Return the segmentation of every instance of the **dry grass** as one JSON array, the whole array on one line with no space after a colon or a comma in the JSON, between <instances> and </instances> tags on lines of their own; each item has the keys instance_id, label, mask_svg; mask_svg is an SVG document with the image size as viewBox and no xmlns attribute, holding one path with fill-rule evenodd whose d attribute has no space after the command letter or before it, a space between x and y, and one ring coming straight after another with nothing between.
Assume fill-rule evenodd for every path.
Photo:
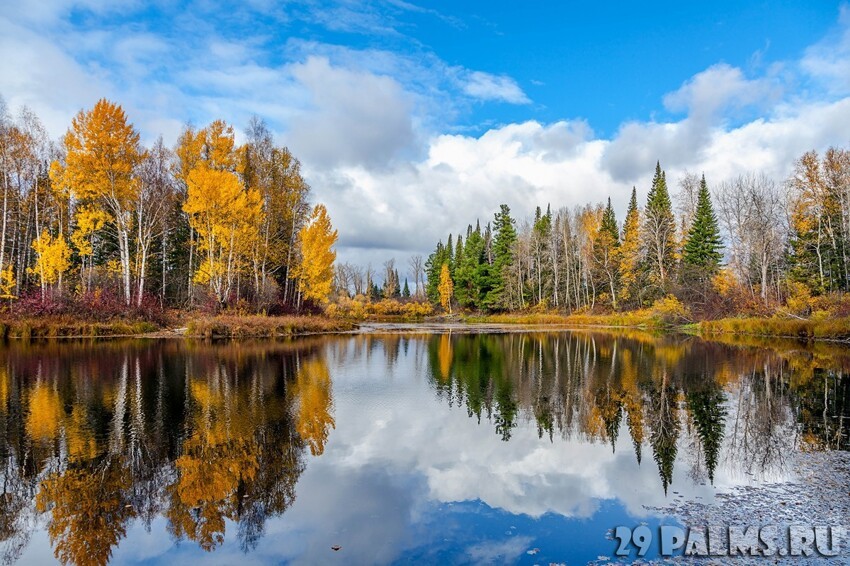
<instances>
[{"instance_id":1,"label":"dry grass","mask_svg":"<svg viewBox=\"0 0 850 566\"><path fill-rule=\"evenodd\" d=\"M320 316L273 316L251 315L220 315L194 318L188 322L186 336L212 338L236 338L289 336L299 334L326 333L346 331L355 328L354 324L347 321Z\"/></svg>"},{"instance_id":2,"label":"dry grass","mask_svg":"<svg viewBox=\"0 0 850 566\"><path fill-rule=\"evenodd\" d=\"M0 338L21 338L25 339L36 338L81 337L100 337L138 335L153 331L159 328L154 323L143 321L124 321L120 320L104 322L82 320L67 315L19 318L15 319L3 317L0 321Z\"/></svg>"},{"instance_id":3,"label":"dry grass","mask_svg":"<svg viewBox=\"0 0 850 566\"><path fill-rule=\"evenodd\" d=\"M771 318L731 318L709 321L704 321L699 324L700 333L707 336L724 333L760 336L786 337L808 339L821 339L846 340L850 339L850 318L845 317L829 319L795 319L775 317Z\"/></svg>"},{"instance_id":4,"label":"dry grass","mask_svg":"<svg viewBox=\"0 0 850 566\"><path fill-rule=\"evenodd\" d=\"M597 327L663 327L667 324L655 317L649 311L642 310L627 312L595 315L585 314L577 314L567 315L556 313L498 314L486 316L467 317L466 321L480 323L538 325L582 326Z\"/></svg>"}]
</instances>

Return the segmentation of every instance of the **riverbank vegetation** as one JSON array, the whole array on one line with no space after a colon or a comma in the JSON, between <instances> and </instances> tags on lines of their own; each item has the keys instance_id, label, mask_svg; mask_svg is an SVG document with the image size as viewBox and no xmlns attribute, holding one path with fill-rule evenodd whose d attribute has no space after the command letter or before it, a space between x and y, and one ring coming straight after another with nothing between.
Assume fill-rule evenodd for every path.
<instances>
[{"instance_id":1,"label":"riverbank vegetation","mask_svg":"<svg viewBox=\"0 0 850 566\"><path fill-rule=\"evenodd\" d=\"M165 146L161 138L148 147L141 146L140 136L118 104L102 99L91 109L79 111L59 144L50 140L38 117L25 108L13 119L0 104L0 181L2 185L2 238L0 245L0 294L3 300L0 315L8 335L74 335L139 333L170 324L173 319L192 320L203 332L217 334L221 328L234 328L236 333L288 333L293 329L346 326L338 322L252 317L237 325L208 322L219 313L277 315L320 314L330 292L337 236L324 205L309 203L309 187L301 176L299 162L286 147L276 146L266 125L255 117L248 125L245 144L237 145L233 127L219 119L200 129L187 124L173 149Z\"/></svg>"},{"instance_id":2,"label":"riverbank vegetation","mask_svg":"<svg viewBox=\"0 0 850 566\"><path fill-rule=\"evenodd\" d=\"M710 189L705 177L688 174L679 180L675 201L671 197L665 173L659 162L643 208L638 205L638 191L634 188L622 227L610 202L542 211L539 207L533 219L518 225L504 204L491 223L473 225L439 243L423 265L423 293L431 302L448 304L460 310L484 315L487 322L545 323L611 326L660 326L692 323L706 333L730 332L807 337L847 338L850 313L850 162L849 150L830 148L822 157L811 151L795 161L791 177L780 184L761 175L744 174Z\"/></svg>"},{"instance_id":3,"label":"riverbank vegetation","mask_svg":"<svg viewBox=\"0 0 850 566\"><path fill-rule=\"evenodd\" d=\"M0 243L0 316L8 335L25 334L25 327L46 335L69 333L119 333L178 324L197 327L200 334L248 335L287 334L304 324L273 318L282 315L313 315L313 328L344 326L358 320L420 320L440 314L505 323L662 327L694 324L707 333L726 332L845 338L850 309L850 183L850 150L831 148L821 156L809 151L794 163L792 175L781 183L749 172L710 187L704 175L684 174L673 197L659 162L645 200L635 187L621 225L611 202L537 211L533 218L519 223L504 204L488 224L476 223L438 243L428 258L412 256L405 278L392 258L380 270L336 262L337 233L324 206L309 203L310 188L301 175L299 162L286 147L276 145L268 128L257 118L251 119L239 146L232 126L219 119L202 128L186 125L173 149L158 140L146 148L120 105L102 99L90 109L79 111L59 144L51 141L36 115L24 108L15 119L0 107L0 173L2 177L2 239Z\"/></svg>"}]
</instances>

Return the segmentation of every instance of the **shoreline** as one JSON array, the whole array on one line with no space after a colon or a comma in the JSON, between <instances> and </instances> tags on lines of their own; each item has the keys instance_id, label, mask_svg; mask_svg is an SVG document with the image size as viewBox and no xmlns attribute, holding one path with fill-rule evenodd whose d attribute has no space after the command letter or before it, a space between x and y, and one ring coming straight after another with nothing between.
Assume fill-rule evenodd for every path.
<instances>
[{"instance_id":1,"label":"shoreline","mask_svg":"<svg viewBox=\"0 0 850 566\"><path fill-rule=\"evenodd\" d=\"M316 315L265 316L261 315L226 315L185 317L163 328L147 320L92 321L70 317L34 317L21 320L0 319L0 339L156 338L161 339L184 338L201 339L279 338L298 336L353 333L436 333L455 332L464 333L593 330L636 330L644 332L691 335L707 340L722 341L733 337L850 344L850 319L803 320L768 318L733 318L683 323L665 322L654 318L635 316L625 313L608 315L558 315L550 314L431 317L413 321L397 320L379 317L354 320Z\"/></svg>"}]
</instances>

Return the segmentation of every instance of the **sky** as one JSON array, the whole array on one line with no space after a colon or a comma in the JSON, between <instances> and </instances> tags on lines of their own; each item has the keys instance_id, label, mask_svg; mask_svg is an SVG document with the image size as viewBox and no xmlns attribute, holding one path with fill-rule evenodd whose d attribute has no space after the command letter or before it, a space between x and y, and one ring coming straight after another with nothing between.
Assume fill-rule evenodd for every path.
<instances>
[{"instance_id":1,"label":"sky","mask_svg":"<svg viewBox=\"0 0 850 566\"><path fill-rule=\"evenodd\" d=\"M611 199L621 221L633 185L643 202L658 159L674 192L685 173L704 173L710 187L744 173L764 173L780 182L792 173L794 159L806 151L850 144L850 5L831 1L602 3L538 2L409 2L405 0L245 0L241 2L144 0L42 0L35 2L0 0L0 94L13 114L25 106L36 112L56 140L66 131L74 115L104 97L121 104L147 144L161 136L172 145L186 122L201 126L221 117L234 125L239 137L253 114L265 119L276 138L300 159L315 202L324 202L339 233L338 260L376 267L393 257L403 273L410 255L426 255L450 233L465 232L469 223L490 221L502 202L508 204L520 224L539 206L556 209Z\"/></svg>"}]
</instances>

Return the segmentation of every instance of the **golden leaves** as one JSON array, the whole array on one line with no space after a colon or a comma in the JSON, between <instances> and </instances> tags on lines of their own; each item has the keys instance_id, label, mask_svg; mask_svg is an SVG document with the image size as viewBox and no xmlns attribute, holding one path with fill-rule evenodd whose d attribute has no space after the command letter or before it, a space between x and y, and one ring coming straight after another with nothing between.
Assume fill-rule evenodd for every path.
<instances>
[{"instance_id":1,"label":"golden leaves","mask_svg":"<svg viewBox=\"0 0 850 566\"><path fill-rule=\"evenodd\" d=\"M335 422L331 414L333 404L331 392L331 383L329 371L324 360L317 358L304 363L297 375L296 390L299 397L299 405L296 428L300 436L309 446L312 455L318 456L323 453L328 437L330 428L335 428Z\"/></svg>"},{"instance_id":2,"label":"golden leaves","mask_svg":"<svg viewBox=\"0 0 850 566\"><path fill-rule=\"evenodd\" d=\"M314 209L308 222L299 233L299 241L301 253L301 261L294 271L294 277L299 279L299 289L303 294L305 299L322 303L326 303L332 287L333 275L333 263L336 257L336 252L331 249L338 239L338 232L332 229L330 218L325 207L319 203Z\"/></svg>"},{"instance_id":3,"label":"golden leaves","mask_svg":"<svg viewBox=\"0 0 850 566\"><path fill-rule=\"evenodd\" d=\"M44 229L41 234L32 242L32 248L37 254L35 267L26 269L29 273L36 274L41 278L43 284L51 285L57 282L60 275L67 271L70 265L71 250L62 236L53 237Z\"/></svg>"},{"instance_id":4,"label":"golden leaves","mask_svg":"<svg viewBox=\"0 0 850 566\"><path fill-rule=\"evenodd\" d=\"M453 283L449 271L448 264L444 263L441 269L440 280L438 288L441 306L451 314L451 301L453 294Z\"/></svg>"},{"instance_id":5,"label":"golden leaves","mask_svg":"<svg viewBox=\"0 0 850 566\"><path fill-rule=\"evenodd\" d=\"M139 135L128 121L120 105L100 99L91 111L80 111L72 121L72 125L65 136L64 141L67 154L63 178L78 199L96 199L104 197L127 206L137 195L138 184L132 172L142 157L139 147Z\"/></svg>"},{"instance_id":6,"label":"golden leaves","mask_svg":"<svg viewBox=\"0 0 850 566\"><path fill-rule=\"evenodd\" d=\"M187 186L187 197L182 209L190 216L190 223L199 235L199 250L204 257L194 276L196 282L209 285L220 301L225 299L234 275L247 265L258 238L263 216L263 204L259 190L246 188L235 171L239 162L238 153L235 149L232 127L221 121L215 121L207 128L195 134L189 129L184 134L177 152L180 163L180 172Z\"/></svg>"}]
</instances>

